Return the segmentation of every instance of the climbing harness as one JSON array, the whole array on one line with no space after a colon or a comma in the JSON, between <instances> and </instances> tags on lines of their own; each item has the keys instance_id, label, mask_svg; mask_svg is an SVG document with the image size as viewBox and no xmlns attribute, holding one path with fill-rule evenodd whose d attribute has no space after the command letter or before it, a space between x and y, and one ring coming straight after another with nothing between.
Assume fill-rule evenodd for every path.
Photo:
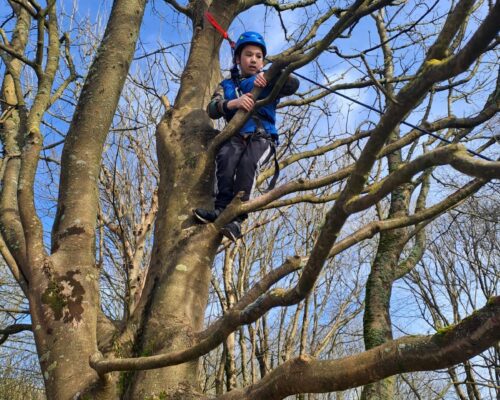
<instances>
[{"instance_id":1,"label":"climbing harness","mask_svg":"<svg viewBox=\"0 0 500 400\"><path fill-rule=\"evenodd\" d=\"M275 168L273 176L265 192L272 190L275 186L279 177L280 171L279 163L277 159L277 150L278 140L272 137L265 129L262 123L262 119L268 120L268 117L263 114L256 112L257 115L252 116L256 125L257 129L254 135L259 138L263 138L269 142L270 148L270 153L268 157L264 160L263 164L267 163L273 156L274 163L274 168Z\"/></svg>"},{"instance_id":2,"label":"climbing harness","mask_svg":"<svg viewBox=\"0 0 500 400\"><path fill-rule=\"evenodd\" d=\"M307 77L294 71L290 74L292 74L321 88L331 93L339 96L359 105L377 113L383 116L383 111L345 95ZM454 143L448 139L444 138L439 135L402 120L400 124L407 126L420 132L431 136L448 144ZM234 47L235 43L230 39L226 31L223 30L211 14L207 12L206 14L207 18L218 31L220 32L224 39L228 40L233 51L233 58L234 56ZM471 154L487 161L493 161L493 160L481 154L467 148L465 149Z\"/></svg>"}]
</instances>

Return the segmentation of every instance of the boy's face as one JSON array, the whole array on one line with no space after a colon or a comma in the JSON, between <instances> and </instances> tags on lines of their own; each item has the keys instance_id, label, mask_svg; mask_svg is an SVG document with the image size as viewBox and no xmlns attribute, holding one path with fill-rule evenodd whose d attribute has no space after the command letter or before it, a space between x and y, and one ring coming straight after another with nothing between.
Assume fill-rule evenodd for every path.
<instances>
[{"instance_id":1,"label":"boy's face","mask_svg":"<svg viewBox=\"0 0 500 400\"><path fill-rule=\"evenodd\" d=\"M240 66L241 71L243 76L254 75L257 73L263 68L264 64L264 59L262 49L258 46L249 44L245 46L242 50L239 56L236 57L236 61Z\"/></svg>"}]
</instances>

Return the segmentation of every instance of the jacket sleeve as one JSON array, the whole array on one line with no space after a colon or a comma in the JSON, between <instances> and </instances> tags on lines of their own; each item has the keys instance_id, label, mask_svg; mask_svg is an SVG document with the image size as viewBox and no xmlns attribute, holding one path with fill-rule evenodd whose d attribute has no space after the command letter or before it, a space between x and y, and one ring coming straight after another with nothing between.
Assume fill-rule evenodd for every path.
<instances>
[{"instance_id":1,"label":"jacket sleeve","mask_svg":"<svg viewBox=\"0 0 500 400\"><path fill-rule=\"evenodd\" d=\"M298 90L299 86L299 80L295 77L289 76L283 87L281 89L277 97L283 97L288 96L294 94ZM253 88L256 76L256 75L246 79L241 82L241 87L244 92L250 92ZM268 90L271 90L278 78L276 78L270 82L267 86ZM264 91L259 98L267 96Z\"/></svg>"},{"instance_id":2,"label":"jacket sleeve","mask_svg":"<svg viewBox=\"0 0 500 400\"><path fill-rule=\"evenodd\" d=\"M223 86L219 84L210 101L207 107L207 112L210 118L215 119L221 118L226 116L228 112L227 105L228 100L224 99L224 91Z\"/></svg>"}]
</instances>

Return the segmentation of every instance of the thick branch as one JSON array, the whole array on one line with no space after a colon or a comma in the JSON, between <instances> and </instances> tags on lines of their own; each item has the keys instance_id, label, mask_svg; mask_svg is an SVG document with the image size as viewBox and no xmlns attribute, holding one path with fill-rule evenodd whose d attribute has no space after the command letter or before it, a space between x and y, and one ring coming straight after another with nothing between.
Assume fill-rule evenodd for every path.
<instances>
[{"instance_id":1,"label":"thick branch","mask_svg":"<svg viewBox=\"0 0 500 400\"><path fill-rule=\"evenodd\" d=\"M314 286L333 245L350 214L345 209L345 205L362 191L375 161L388 137L393 130L408 113L421 99L439 77L429 72L422 74L416 79L401 90L396 97L397 103L392 103L388 106L387 111L381 118L379 123L373 131L356 164L339 198L333 207L326 215L324 224L305 267L296 286L284 292L280 290L275 290L262 297L254 307L246 310L248 321L252 319L254 313L258 314L260 308L267 308L282 305L295 304L306 296ZM486 45L477 43L480 48L485 47L496 33L490 29L493 22L491 18L492 12L483 23L479 29L487 32L481 36ZM471 57L461 67L464 71L475 59ZM479 55L480 51L474 54Z\"/></svg>"},{"instance_id":2,"label":"thick branch","mask_svg":"<svg viewBox=\"0 0 500 400\"><path fill-rule=\"evenodd\" d=\"M318 1L316 0L301 0L293 3L285 4L281 4L276 0L264 0L262 3L270 7L272 7L277 11L282 11L293 10L299 8L303 8L316 3Z\"/></svg>"},{"instance_id":3,"label":"thick branch","mask_svg":"<svg viewBox=\"0 0 500 400\"><path fill-rule=\"evenodd\" d=\"M25 234L27 257L30 265L38 265L45 253L43 242L43 227L35 209L34 188L35 177L40 153L43 143L43 139L40 129L41 120L48 106L53 83L59 64L60 44L58 34L58 27L55 7L53 3L48 5L38 23L42 25L45 18L45 13L48 13L48 46L45 70L41 70L43 64L40 60L38 75L39 81L37 93L28 117L27 128L27 136L22 159L20 174L20 182L18 194L18 201L21 220ZM39 35L45 36L43 32Z\"/></svg>"},{"instance_id":4,"label":"thick branch","mask_svg":"<svg viewBox=\"0 0 500 400\"><path fill-rule=\"evenodd\" d=\"M370 131L362 131L343 139L336 140L324 146L319 147L313 150L301 152L290 156L284 160L279 162L280 170L292 164L304 159L311 158L321 155L325 154L341 146L347 145L364 138L369 136ZM260 174L259 175L256 184L258 186L266 179L274 174L274 167L268 169Z\"/></svg>"},{"instance_id":5,"label":"thick branch","mask_svg":"<svg viewBox=\"0 0 500 400\"><path fill-rule=\"evenodd\" d=\"M12 57L19 60L20 61L27 65L28 65L34 69L36 69L36 63L30 60L22 54L18 53L9 46L5 44L1 43L0 44L0 50L1 50L8 54Z\"/></svg>"},{"instance_id":6,"label":"thick branch","mask_svg":"<svg viewBox=\"0 0 500 400\"><path fill-rule=\"evenodd\" d=\"M329 256L332 257L342 252L363 240L371 238L379 232L415 225L434 218L446 211L454 207L463 200L479 190L487 181L480 179L475 179L440 202L429 208L420 210L413 215L372 222L347 237L333 246Z\"/></svg>"},{"instance_id":7,"label":"thick branch","mask_svg":"<svg viewBox=\"0 0 500 400\"><path fill-rule=\"evenodd\" d=\"M365 0L357 0L349 9L345 11L339 19L325 36L324 38L314 44L309 52L303 55L293 54L281 57L274 62L269 70L267 70L265 76L268 81L271 81L279 75L284 67L284 71L280 76L273 89L267 98L256 102L255 109L266 104L277 96L281 88L291 72L310 62L318 56L337 38L347 29L364 16L390 3L390 0L382 0L372 4ZM212 142L208 150L211 158L215 157L215 153L220 144L236 133L250 117L250 113L239 110L223 130ZM258 98L262 89L255 87L251 92L254 98Z\"/></svg>"},{"instance_id":8,"label":"thick branch","mask_svg":"<svg viewBox=\"0 0 500 400\"><path fill-rule=\"evenodd\" d=\"M11 335L22 332L27 330L31 331L33 327L29 324L15 324L3 329L0 329L0 345L4 343L8 338Z\"/></svg>"},{"instance_id":9,"label":"thick branch","mask_svg":"<svg viewBox=\"0 0 500 400\"><path fill-rule=\"evenodd\" d=\"M169 353L157 356L125 359L103 360L98 356L94 356L90 364L98 373L103 374L111 371L153 369L182 363L204 354L217 346L232 332L240 325L253 322L276 305L290 305L294 302L287 303L280 301L284 292L282 289L275 290L259 298L264 293L281 278L296 270L308 260L304 257L296 257L289 260L281 267L271 273L249 291L232 309L227 311L224 316L200 334L200 342L195 346L185 351ZM372 237L378 232L416 224L427 219L432 218L452 207L464 198L469 196L483 186L486 181L480 180L475 180L433 207L423 210L412 216L374 222L356 232L333 247L329 257L332 257L364 239Z\"/></svg>"},{"instance_id":10,"label":"thick branch","mask_svg":"<svg viewBox=\"0 0 500 400\"><path fill-rule=\"evenodd\" d=\"M293 257L285 262L282 266L271 272L246 293L225 316L204 331L199 334L199 343L186 350L146 357L122 359L103 360L101 355L97 354L92 357L89 364L101 375L112 371L141 370L160 368L172 365L180 364L197 358L207 353L222 343L227 337L231 333L240 325L240 311L249 304L256 300L259 296L266 292L271 286L284 277L300 268L302 260L298 257Z\"/></svg>"},{"instance_id":11,"label":"thick branch","mask_svg":"<svg viewBox=\"0 0 500 400\"><path fill-rule=\"evenodd\" d=\"M76 239L80 241L80 248L91 249L94 244L94 230L97 217L97 179L99 173L102 150L133 56L146 1L118 0L114 4L102 43L85 82L67 135L61 159L62 163L58 206L52 234L52 245L53 251ZM81 232L78 236L71 232ZM86 257L94 256L86 253ZM88 244L83 245L82 239Z\"/></svg>"},{"instance_id":12,"label":"thick branch","mask_svg":"<svg viewBox=\"0 0 500 400\"><path fill-rule=\"evenodd\" d=\"M28 268L26 257L25 238L20 218L17 192L19 187L19 172L21 164L21 155L23 143L23 137L26 127L26 111L20 81L20 77L22 69L22 62L16 59L6 61L7 70L4 76L1 95L2 101L1 106L2 114L0 124L0 133L4 155L0 170L1 191L0 198L0 222L2 241L5 241L6 249L2 249L2 253L14 276L21 279L21 285L26 294L27 284L26 280ZM31 21L29 15L21 6L12 6L18 8L16 24L12 36L11 46L19 53L24 53L27 44L29 28Z\"/></svg>"},{"instance_id":13,"label":"thick branch","mask_svg":"<svg viewBox=\"0 0 500 400\"><path fill-rule=\"evenodd\" d=\"M494 297L489 300L487 305L455 326L430 336L411 336L392 341L365 352L337 360L321 361L305 356L286 362L278 367L259 382L244 389L237 389L218 397L217 400L247 400L256 399L278 400L297 393L319 393L340 391L368 384L396 374L415 371L435 370L448 367L469 359L495 344L500 338L500 297Z\"/></svg>"},{"instance_id":14,"label":"thick branch","mask_svg":"<svg viewBox=\"0 0 500 400\"><path fill-rule=\"evenodd\" d=\"M498 22L500 19L500 2L497 1L496 3L474 34L464 47L454 56L440 60L444 57L437 57L427 56L426 61L423 66L423 71L428 74L430 79L434 81L440 81L457 75L465 71L482 53L488 49L488 45L498 34ZM467 3L472 2L469 0L461 0ZM441 51L436 50L437 54ZM456 8L460 6L459 2Z\"/></svg>"},{"instance_id":15,"label":"thick branch","mask_svg":"<svg viewBox=\"0 0 500 400\"><path fill-rule=\"evenodd\" d=\"M431 123L425 122L419 127L428 132L435 132L449 128L472 128L477 126L493 117L499 110L500 105L499 94L498 88L489 96L482 110L473 116L465 118L449 117L443 118ZM341 139L311 151L304 152L293 155L286 159L280 162L280 170L302 159L318 155L324 154L338 147L369 136L372 131L364 131L345 139ZM400 139L384 147L379 154L378 158L385 156L413 142L424 134L421 130L413 129ZM273 175L274 171L274 166L262 172L257 179L257 186L261 184L264 180ZM278 206L292 204L298 202L298 200L288 199L282 204L278 204L270 203ZM246 212L253 210L257 208L247 204ZM265 208L268 204L276 198L274 198L259 208ZM260 197L255 200L260 203ZM269 191L270 198L274 197ZM320 199L318 202L324 200Z\"/></svg>"},{"instance_id":16,"label":"thick branch","mask_svg":"<svg viewBox=\"0 0 500 400\"><path fill-rule=\"evenodd\" d=\"M433 166L450 164L459 171L469 175L486 179L500 178L500 162L488 162L481 160L477 160L469 156L462 145L454 144L439 148L433 151L423 155L398 169L373 187L370 193L360 198L354 198L346 204L344 208L347 213L354 213L363 210L375 204L397 187L406 182L410 181L415 174Z\"/></svg>"},{"instance_id":17,"label":"thick branch","mask_svg":"<svg viewBox=\"0 0 500 400\"><path fill-rule=\"evenodd\" d=\"M465 149L462 150L454 154L450 163L452 167L461 172L470 176L487 179L500 179L500 161L491 162L473 158L467 153Z\"/></svg>"},{"instance_id":18,"label":"thick branch","mask_svg":"<svg viewBox=\"0 0 500 400\"><path fill-rule=\"evenodd\" d=\"M427 53L426 60L436 59L440 59L444 58L452 40L458 32L471 10L474 4L474 0L461 0L450 13L438 37Z\"/></svg>"},{"instance_id":19,"label":"thick branch","mask_svg":"<svg viewBox=\"0 0 500 400\"><path fill-rule=\"evenodd\" d=\"M11 253L6 244L1 234L0 235L0 254L2 255L3 259L8 266L13 276L16 280L26 296L28 296L28 282L20 267Z\"/></svg>"},{"instance_id":20,"label":"thick branch","mask_svg":"<svg viewBox=\"0 0 500 400\"><path fill-rule=\"evenodd\" d=\"M304 201L314 203L326 202L336 200L341 193L335 193L319 198L310 194L303 195L280 201L275 201L287 194L299 191L314 189L334 183L346 177L353 171L354 165L350 165L327 176L308 181L300 179L285 184L265 194L234 208L234 212L227 216L224 221L229 220L239 213L245 213L260 209L280 207ZM426 123L421 125L427 132L433 132L452 127L474 127L491 118L498 110L498 104L494 100L498 97L494 97L491 102L487 102L484 109L475 116L468 118L461 118L447 117L432 123ZM314 150L293 155L279 164L281 168L313 155L322 154L336 148L338 144L345 144L350 143L349 137L332 143ZM425 133L414 129L398 140L384 147L376 158L379 159L413 142ZM256 181L260 184L265 179L273 174L275 168L270 168L262 173ZM373 131L365 131L351 137L353 138L368 137Z\"/></svg>"},{"instance_id":21,"label":"thick branch","mask_svg":"<svg viewBox=\"0 0 500 400\"><path fill-rule=\"evenodd\" d=\"M221 318L200 334L201 340L200 344L195 347L199 350L203 347L207 351L212 350L208 345L214 346L221 343L234 329L243 324L247 324L255 321L276 305L286 306L294 304L295 300L288 303L281 301L284 293L284 289L278 289L266 294L266 291L283 276L297 269L301 265L307 263L308 257L295 257L273 272L256 285L231 309L226 312ZM457 191L446 199L432 207L423 210L411 216L398 218L382 221L376 221L359 230L333 247L328 257L332 257L361 241L372 237L379 232L413 225L435 217L458 203L478 190L485 184L485 180L475 180ZM191 351L173 353L141 359L130 359L96 362L94 367L100 373L109 371L112 366L121 367L136 365L148 366L152 368L170 365L181 362L179 357L195 356Z\"/></svg>"}]
</instances>

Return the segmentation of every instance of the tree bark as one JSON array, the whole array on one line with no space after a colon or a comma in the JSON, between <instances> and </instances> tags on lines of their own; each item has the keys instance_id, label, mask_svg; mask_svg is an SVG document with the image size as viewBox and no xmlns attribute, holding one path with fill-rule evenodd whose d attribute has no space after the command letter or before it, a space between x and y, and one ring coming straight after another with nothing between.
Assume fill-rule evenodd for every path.
<instances>
[{"instance_id":1,"label":"tree bark","mask_svg":"<svg viewBox=\"0 0 500 400\"><path fill-rule=\"evenodd\" d=\"M181 86L173 108L167 111L156 132L160 180L158 197L159 209L156 221L152 259L140 302L135 315L141 320L138 337L140 342L135 351L136 355L150 355L187 349L197 342L196 332L202 330L211 274L211 266L222 237L213 225L197 227L192 217L192 209L197 207L212 208L212 193L207 188L213 187L213 159L209 159L207 147L215 132L206 113L205 108L216 85L220 80L218 55L221 41L220 34L207 24L202 27L194 20L194 33L189 58L181 80ZM176 366L155 370L136 372L133 376L125 398L132 399L163 395L165 399L176 398L190 399L198 396L198 359ZM222 26L228 26L236 11L236 4L224 8L217 2L211 11Z\"/></svg>"},{"instance_id":2,"label":"tree bark","mask_svg":"<svg viewBox=\"0 0 500 400\"><path fill-rule=\"evenodd\" d=\"M145 5L145 0L115 0L105 34L83 88L63 149L60 187L57 213L52 232L52 256L41 256L33 251L32 278L29 297L35 337L48 398L65 400L96 391L102 399L115 398L117 388L107 380L101 381L88 362L90 356L97 352L97 320L100 312L99 291L99 273L95 263L95 232L98 208L97 187L104 141L108 133L128 71L134 53Z\"/></svg>"}]
</instances>

